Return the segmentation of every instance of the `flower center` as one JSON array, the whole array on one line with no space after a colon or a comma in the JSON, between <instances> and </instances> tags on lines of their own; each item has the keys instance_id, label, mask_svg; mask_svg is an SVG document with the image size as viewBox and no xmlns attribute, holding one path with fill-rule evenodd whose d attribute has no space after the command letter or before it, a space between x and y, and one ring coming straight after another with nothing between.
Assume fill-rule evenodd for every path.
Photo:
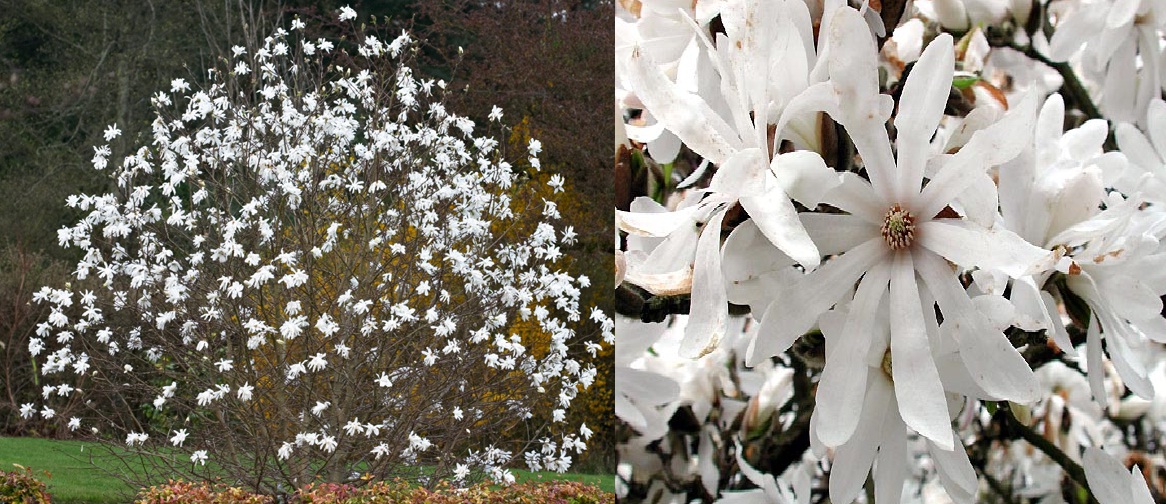
<instances>
[{"instance_id":1,"label":"flower center","mask_svg":"<svg viewBox=\"0 0 1166 504\"><path fill-rule=\"evenodd\" d=\"M884 219L884 223L881 227L881 234L890 247L894 250L898 250L909 247L913 242L915 227L915 219L910 212L902 208L899 204L895 204L888 211Z\"/></svg>"}]
</instances>

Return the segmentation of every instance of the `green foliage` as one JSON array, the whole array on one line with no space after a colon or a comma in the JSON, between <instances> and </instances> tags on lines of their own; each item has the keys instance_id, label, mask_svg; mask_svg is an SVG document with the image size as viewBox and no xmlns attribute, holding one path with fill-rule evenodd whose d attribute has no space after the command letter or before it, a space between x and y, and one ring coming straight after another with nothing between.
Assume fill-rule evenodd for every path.
<instances>
[{"instance_id":1,"label":"green foliage","mask_svg":"<svg viewBox=\"0 0 1166 504\"><path fill-rule=\"evenodd\" d=\"M14 464L18 469L12 472L0 470L0 475L4 476L0 483L0 501L8 503L21 504L47 504L51 501L46 484L35 477L31 469ZM50 475L45 471L46 476Z\"/></svg>"}]
</instances>

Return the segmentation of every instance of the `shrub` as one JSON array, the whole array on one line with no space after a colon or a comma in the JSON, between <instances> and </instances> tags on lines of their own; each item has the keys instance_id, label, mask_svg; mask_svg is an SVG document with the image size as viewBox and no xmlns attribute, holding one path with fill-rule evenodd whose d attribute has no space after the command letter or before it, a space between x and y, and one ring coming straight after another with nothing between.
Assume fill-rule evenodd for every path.
<instances>
[{"instance_id":1,"label":"shrub","mask_svg":"<svg viewBox=\"0 0 1166 504\"><path fill-rule=\"evenodd\" d=\"M31 469L17 465L17 471L6 471L0 470L0 475L4 476L0 483L0 502L16 504L49 504L51 500L46 484L35 477Z\"/></svg>"},{"instance_id":2,"label":"shrub","mask_svg":"<svg viewBox=\"0 0 1166 504\"><path fill-rule=\"evenodd\" d=\"M417 78L409 66L412 40L406 33L387 44L369 33L337 42L299 37L300 22L289 31L279 30L255 48L238 48L207 89L194 90L181 78L153 98L159 112L152 139L120 161L109 161L109 146L98 147L93 167L111 170L111 194L73 196L67 203L86 214L76 225L60 230L60 241L84 254L69 285L43 288L35 298L52 309L28 346L34 356L44 354L44 405L24 404L20 412L123 443L150 456L143 459L152 471L195 479L219 474L269 492L321 479L344 484L358 471L378 477L421 476L420 466L437 468L431 479L486 474L503 481L513 478L506 468L522 460L533 469L567 470L591 431L566 419L574 397L594 381L597 368L587 360L613 338L611 320L595 308L586 323L580 294L591 282L565 270L561 248L576 240L572 227L556 227L559 214L553 195L565 184L561 175L544 179L550 194L539 197L538 180L506 160L517 157L537 174L540 144L532 139L515 153L442 105L445 83ZM52 406L77 396L93 399L88 412L66 419ZM516 333L520 320L547 337L526 340ZM502 127L500 109L483 129ZM112 125L105 136L111 142L121 133ZM549 403L549 417L534 413ZM522 431L522 440L502 435Z\"/></svg>"}]
</instances>

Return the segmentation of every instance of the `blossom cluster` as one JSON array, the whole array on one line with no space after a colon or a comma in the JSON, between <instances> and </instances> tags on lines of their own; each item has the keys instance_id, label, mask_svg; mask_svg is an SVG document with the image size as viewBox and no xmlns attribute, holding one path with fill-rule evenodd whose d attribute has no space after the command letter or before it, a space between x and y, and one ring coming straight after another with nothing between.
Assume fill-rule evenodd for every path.
<instances>
[{"instance_id":1,"label":"blossom cluster","mask_svg":"<svg viewBox=\"0 0 1166 504\"><path fill-rule=\"evenodd\" d=\"M667 501L802 502L827 493L831 502L974 501L991 492L1030 498L1060 494L1062 477L1082 465L1093 497L1105 502L1151 501L1146 479L1113 457L1135 461L1143 470L1165 465L1122 434L1132 421L1160 448L1166 422L1164 367L1166 267L1166 103L1162 101L1166 13L1161 2L1108 0L878 2L733 0L684 3L642 0L620 3L616 21L617 160L664 173L617 214L617 283L652 307L687 304L685 315L630 312L618 321L616 414L634 432L620 448L622 492ZM1015 432L1044 429L1051 451L1034 456L1016 436L1004 436L983 454L976 444L1008 418Z\"/></svg>"},{"instance_id":2,"label":"blossom cluster","mask_svg":"<svg viewBox=\"0 0 1166 504\"><path fill-rule=\"evenodd\" d=\"M531 428L532 437L517 444L531 468L566 470L592 434L585 425L566 426L566 413L577 393L594 382L599 335L610 344L613 322L600 310L581 306L580 294L591 282L566 270L561 249L576 240L572 227L562 226L553 200L532 199L531 176L509 162L505 146L441 104L446 82L419 76L408 65L416 43L406 32L388 42L363 32L352 41L307 38L298 19L253 47L236 47L224 67L210 70L206 89L178 78L151 98L158 111L150 136L137 147L103 145L95 148L93 167L110 173L110 192L71 196L67 202L82 218L59 231L60 243L81 256L69 285L43 287L34 300L52 308L28 346L44 377L43 404L24 404L20 414L58 420L69 429L121 440L134 449L187 454L194 469L212 463L252 475L239 481L310 480L313 473L346 478L351 470L442 463L464 481L471 471L513 482L508 467L521 460L497 431L532 420L541 404L552 404L554 426ZM84 407L57 416L52 404L84 393ZM534 139L520 156L536 171L541 145ZM523 321L544 339L516 334L512 326ZM502 128L502 110L493 109L488 127ZM111 125L104 139L113 143L122 132ZM340 11L341 22L357 17L347 6ZM592 323L595 337L576 331ZM552 177L552 189L562 188L562 177ZM112 160L114 149L129 153Z\"/></svg>"}]
</instances>

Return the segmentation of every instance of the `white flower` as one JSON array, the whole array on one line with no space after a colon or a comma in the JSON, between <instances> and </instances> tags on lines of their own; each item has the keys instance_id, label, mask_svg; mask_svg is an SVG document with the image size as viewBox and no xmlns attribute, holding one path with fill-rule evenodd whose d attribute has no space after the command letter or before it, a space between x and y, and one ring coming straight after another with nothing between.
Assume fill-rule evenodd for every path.
<instances>
[{"instance_id":1,"label":"white flower","mask_svg":"<svg viewBox=\"0 0 1166 504\"><path fill-rule=\"evenodd\" d=\"M181 447L184 442L188 436L186 429L173 431L175 435L170 438L171 443L175 446Z\"/></svg>"},{"instance_id":2,"label":"white flower","mask_svg":"<svg viewBox=\"0 0 1166 504\"><path fill-rule=\"evenodd\" d=\"M117 128L116 123L107 127L103 135L105 141L111 141L117 137L121 134L121 130Z\"/></svg>"},{"instance_id":3,"label":"white flower","mask_svg":"<svg viewBox=\"0 0 1166 504\"><path fill-rule=\"evenodd\" d=\"M278 459L285 460L289 458L291 454L294 447L293 443L284 442L278 451Z\"/></svg>"},{"instance_id":4,"label":"white flower","mask_svg":"<svg viewBox=\"0 0 1166 504\"><path fill-rule=\"evenodd\" d=\"M246 383L237 389L237 395L238 399L245 402L251 400L254 387L248 384L250 383Z\"/></svg>"},{"instance_id":5,"label":"white flower","mask_svg":"<svg viewBox=\"0 0 1166 504\"><path fill-rule=\"evenodd\" d=\"M316 405L312 409L312 413L317 416L318 416L322 413L331 405L331 401L322 401L324 402L317 401Z\"/></svg>"},{"instance_id":6,"label":"white flower","mask_svg":"<svg viewBox=\"0 0 1166 504\"><path fill-rule=\"evenodd\" d=\"M233 360L227 359L222 359L215 364L219 371L220 372L224 372L229 371L233 369Z\"/></svg>"},{"instance_id":7,"label":"white flower","mask_svg":"<svg viewBox=\"0 0 1166 504\"><path fill-rule=\"evenodd\" d=\"M929 156L928 144L943 114L953 71L952 38L943 33L929 44L904 85L896 116L898 159L894 159L883 122L892 109L878 91L874 45L858 12L844 7L836 12L830 27L830 80L811 87L788 107L820 106L844 125L862 157L870 182L852 175L823 199L850 214L802 214L802 221L824 254L840 254L812 273L774 278L772 296L748 355L751 364L784 351L816 322L819 315L848 295L858 281L847 323L835 347L828 350L816 403L817 430L824 444L835 447L850 438L858 424L867 380L864 363L883 354L863 332L872 325L884 298L888 300L892 338L889 343L896 395L912 399L898 403L905 424L947 451L953 447L946 400L929 341L930 298L937 300L946 325L953 327L961 361L988 396L1022 402L1039 399L1039 385L1029 366L1000 331L995 329L973 305L949 264L1000 271L1015 277L1026 275L1050 256L1008 230L986 228L970 220L935 217L956 198L978 191L995 192L984 170L1017 155L1029 139L1036 103L1030 97L989 128L977 132L960 151L943 162L924 188L922 184ZM922 298L920 279L929 296Z\"/></svg>"},{"instance_id":8,"label":"white flower","mask_svg":"<svg viewBox=\"0 0 1166 504\"><path fill-rule=\"evenodd\" d=\"M453 412L453 416L455 420L462 420L464 416L464 414L460 406L458 406L454 408Z\"/></svg>"},{"instance_id":9,"label":"white flower","mask_svg":"<svg viewBox=\"0 0 1166 504\"><path fill-rule=\"evenodd\" d=\"M68 423L68 427L70 431L74 431L79 428L81 423L81 419L76 417L71 417Z\"/></svg>"},{"instance_id":10,"label":"white flower","mask_svg":"<svg viewBox=\"0 0 1166 504\"><path fill-rule=\"evenodd\" d=\"M387 388L392 386L392 381L386 373L382 372L379 377L375 380L379 387Z\"/></svg>"},{"instance_id":11,"label":"white flower","mask_svg":"<svg viewBox=\"0 0 1166 504\"><path fill-rule=\"evenodd\" d=\"M500 107L496 106L492 106L491 111L488 116L488 120L497 122L502 120L503 115L503 111Z\"/></svg>"},{"instance_id":12,"label":"white flower","mask_svg":"<svg viewBox=\"0 0 1166 504\"><path fill-rule=\"evenodd\" d=\"M346 431L347 435L352 436L358 433L363 432L362 425L358 418L354 418L354 419L345 424L344 429Z\"/></svg>"},{"instance_id":13,"label":"white flower","mask_svg":"<svg viewBox=\"0 0 1166 504\"><path fill-rule=\"evenodd\" d=\"M171 92L177 92L189 90L190 88L189 84L182 78L178 78L171 81Z\"/></svg>"},{"instance_id":14,"label":"white flower","mask_svg":"<svg viewBox=\"0 0 1166 504\"><path fill-rule=\"evenodd\" d=\"M287 379L289 382L295 380L300 375L306 373L306 368L303 362L299 362L291 365L289 368L287 375Z\"/></svg>"},{"instance_id":15,"label":"white flower","mask_svg":"<svg viewBox=\"0 0 1166 504\"><path fill-rule=\"evenodd\" d=\"M190 459L192 463L197 463L201 465L205 466L208 456L206 450L198 450L193 452Z\"/></svg>"},{"instance_id":16,"label":"white flower","mask_svg":"<svg viewBox=\"0 0 1166 504\"><path fill-rule=\"evenodd\" d=\"M317 353L308 361L307 366L308 369L314 372L317 372L322 370L327 366L326 355L325 353Z\"/></svg>"},{"instance_id":17,"label":"white flower","mask_svg":"<svg viewBox=\"0 0 1166 504\"><path fill-rule=\"evenodd\" d=\"M140 446L144 444L148 439L149 435L145 433L130 432L127 436L126 442L127 446L131 446L136 445Z\"/></svg>"},{"instance_id":18,"label":"white flower","mask_svg":"<svg viewBox=\"0 0 1166 504\"><path fill-rule=\"evenodd\" d=\"M457 463L455 467L454 474L454 481L464 481L468 477L470 470L468 466L461 463Z\"/></svg>"},{"instance_id":19,"label":"white flower","mask_svg":"<svg viewBox=\"0 0 1166 504\"><path fill-rule=\"evenodd\" d=\"M350 6L346 5L346 6L340 8L339 19L341 21L345 21L357 18L357 13Z\"/></svg>"},{"instance_id":20,"label":"white flower","mask_svg":"<svg viewBox=\"0 0 1166 504\"><path fill-rule=\"evenodd\" d=\"M320 447L327 452L330 453L334 452L338 444L336 439L334 436L326 435L321 438L320 443Z\"/></svg>"}]
</instances>

